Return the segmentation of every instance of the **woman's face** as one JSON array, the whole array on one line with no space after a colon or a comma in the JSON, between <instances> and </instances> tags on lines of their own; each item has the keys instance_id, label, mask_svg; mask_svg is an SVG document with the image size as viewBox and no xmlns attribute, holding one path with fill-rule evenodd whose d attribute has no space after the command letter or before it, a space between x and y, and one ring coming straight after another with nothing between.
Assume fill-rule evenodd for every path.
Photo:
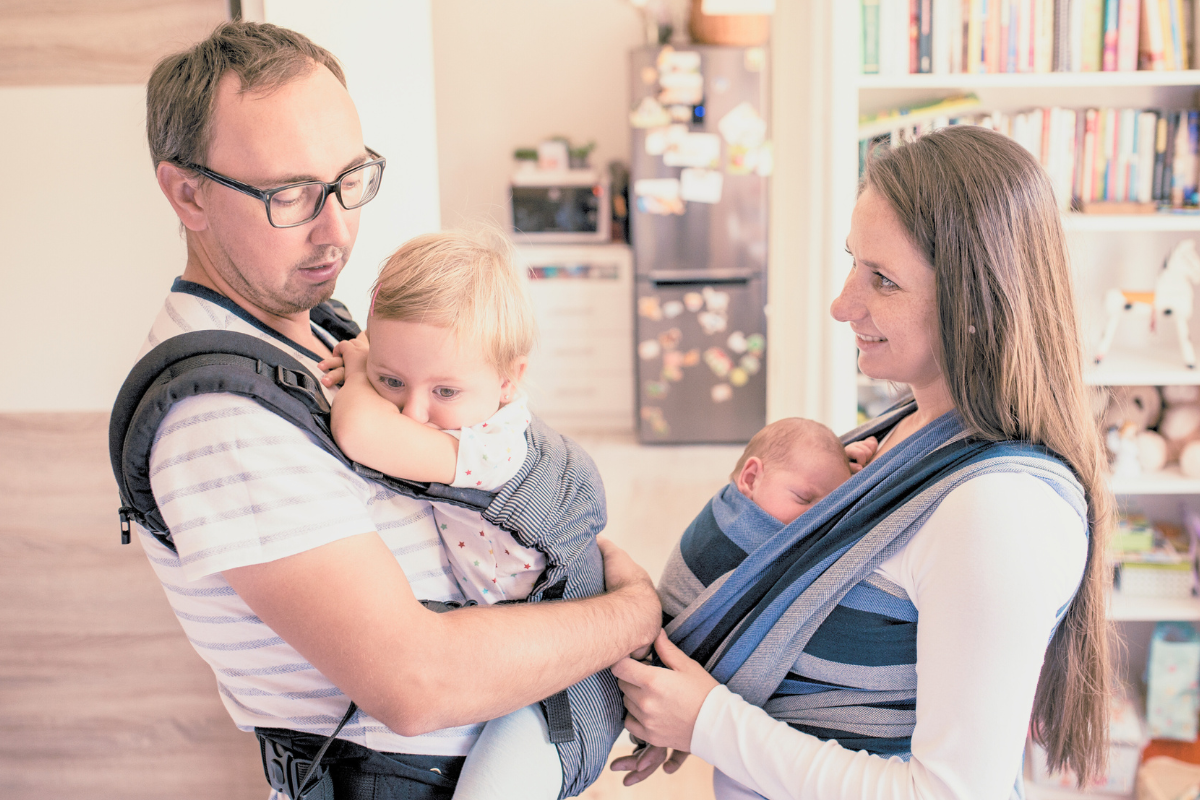
<instances>
[{"instance_id":1,"label":"woman's face","mask_svg":"<svg viewBox=\"0 0 1200 800\"><path fill-rule=\"evenodd\" d=\"M938 330L934 272L922 254L916 249L887 200L870 187L860 195L853 213L847 249L855 261L841 293L832 303L831 312L836 320L849 323L856 336L861 371L872 378L889 380L910 385L919 399L928 390L944 391L945 383L939 363L940 341Z\"/></svg>"}]
</instances>

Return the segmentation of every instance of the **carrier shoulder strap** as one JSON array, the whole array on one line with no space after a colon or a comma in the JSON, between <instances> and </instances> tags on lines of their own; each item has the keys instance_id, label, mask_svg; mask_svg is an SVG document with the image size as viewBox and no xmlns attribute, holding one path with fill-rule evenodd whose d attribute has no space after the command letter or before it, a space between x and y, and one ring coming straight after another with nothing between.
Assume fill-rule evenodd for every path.
<instances>
[{"instance_id":1,"label":"carrier shoulder strap","mask_svg":"<svg viewBox=\"0 0 1200 800\"><path fill-rule=\"evenodd\" d=\"M109 433L110 457L121 500L122 542L129 542L129 521L138 522L171 550L175 549L152 492L149 471L150 452L163 419L174 405L185 398L212 393L230 393L251 399L310 434L326 451L347 465L351 464L333 442L329 429L329 405L318 382L299 361L276 346L251 335L229 331L207 330L178 334L155 347L135 365L118 393L110 420Z\"/></svg>"}]
</instances>

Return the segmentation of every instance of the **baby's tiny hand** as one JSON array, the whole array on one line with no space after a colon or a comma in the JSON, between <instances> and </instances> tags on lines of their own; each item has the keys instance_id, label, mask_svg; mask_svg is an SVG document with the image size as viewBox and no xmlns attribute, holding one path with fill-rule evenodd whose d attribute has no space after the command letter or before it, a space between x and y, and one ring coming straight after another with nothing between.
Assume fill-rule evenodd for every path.
<instances>
[{"instance_id":1,"label":"baby's tiny hand","mask_svg":"<svg viewBox=\"0 0 1200 800\"><path fill-rule=\"evenodd\" d=\"M851 474L855 474L866 466L874 455L878 447L878 440L874 437L869 437L863 440L849 444L844 448L850 463Z\"/></svg>"},{"instance_id":2,"label":"baby's tiny hand","mask_svg":"<svg viewBox=\"0 0 1200 800\"><path fill-rule=\"evenodd\" d=\"M345 371L343 359L340 355L337 355L335 350L335 354L321 361L318 365L325 373L321 378L321 383L327 387L343 384L345 376Z\"/></svg>"},{"instance_id":3,"label":"baby's tiny hand","mask_svg":"<svg viewBox=\"0 0 1200 800\"><path fill-rule=\"evenodd\" d=\"M334 349L334 354L343 360L347 376L366 370L366 363L369 350L369 345L365 334L360 334L357 338L339 342Z\"/></svg>"}]
</instances>

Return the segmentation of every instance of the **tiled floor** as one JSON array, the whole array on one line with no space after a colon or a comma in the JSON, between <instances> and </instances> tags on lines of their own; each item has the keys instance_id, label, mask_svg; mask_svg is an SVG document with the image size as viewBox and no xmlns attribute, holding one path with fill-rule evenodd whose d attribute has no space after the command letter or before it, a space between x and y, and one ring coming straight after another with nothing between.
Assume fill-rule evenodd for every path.
<instances>
[{"instance_id":1,"label":"tiled floor","mask_svg":"<svg viewBox=\"0 0 1200 800\"><path fill-rule=\"evenodd\" d=\"M217 697L213 677L184 638L138 545L119 547L115 510L118 504L107 458L106 419L102 414L0 415L0 767L6 799L78 797L94 800L152 800L172 796L262 800L266 794L255 741L232 727ZM657 577L673 542L710 495L725 482L740 449L729 447L639 447L631 437L580 435L606 481L610 520L607 534ZM591 800L687 800L711 798L710 768L693 757L676 776L658 775L630 790L620 786L620 776L609 772L583 796ZM628 744L619 744L615 754L628 751Z\"/></svg>"}]
</instances>

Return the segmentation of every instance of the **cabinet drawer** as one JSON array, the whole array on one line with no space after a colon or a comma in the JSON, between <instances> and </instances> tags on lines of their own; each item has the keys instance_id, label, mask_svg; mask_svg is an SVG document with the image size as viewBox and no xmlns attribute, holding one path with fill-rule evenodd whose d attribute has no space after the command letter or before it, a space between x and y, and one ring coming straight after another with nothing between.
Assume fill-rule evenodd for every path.
<instances>
[{"instance_id":1,"label":"cabinet drawer","mask_svg":"<svg viewBox=\"0 0 1200 800\"><path fill-rule=\"evenodd\" d=\"M632 410L633 398L632 376L630 370L601 370L576 368L558 370L546 375L531 375L526 386L534 410L545 407L546 413L571 411L580 412L596 411L611 412Z\"/></svg>"},{"instance_id":2,"label":"cabinet drawer","mask_svg":"<svg viewBox=\"0 0 1200 800\"><path fill-rule=\"evenodd\" d=\"M548 376L563 369L572 370L626 371L631 372L633 368L631 339L627 337L586 337L574 336L554 337L544 336L531 355L529 371L531 375Z\"/></svg>"}]
</instances>

